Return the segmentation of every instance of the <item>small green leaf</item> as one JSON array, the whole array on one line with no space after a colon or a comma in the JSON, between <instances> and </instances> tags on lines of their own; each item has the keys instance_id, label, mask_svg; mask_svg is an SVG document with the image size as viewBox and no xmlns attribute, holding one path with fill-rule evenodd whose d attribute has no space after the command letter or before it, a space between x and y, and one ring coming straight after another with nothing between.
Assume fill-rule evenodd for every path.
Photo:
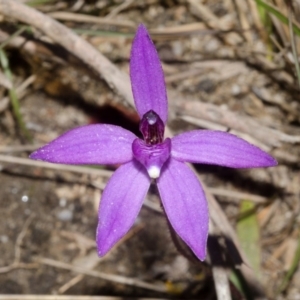
<instances>
[{"instance_id":1,"label":"small green leaf","mask_svg":"<svg viewBox=\"0 0 300 300\"><path fill-rule=\"evenodd\" d=\"M9 42L13 39L18 36L23 32L26 31L28 32L30 28L29 26L21 26L16 32L9 36L9 38L8 38L0 44L0 49L4 49Z\"/></svg>"},{"instance_id":2,"label":"small green leaf","mask_svg":"<svg viewBox=\"0 0 300 300\"><path fill-rule=\"evenodd\" d=\"M240 207L240 212L243 217L238 220L237 225L237 232L241 245L241 246L249 260L250 266L253 270L258 279L260 277L261 253L259 244L260 238L259 224L258 223L255 208L253 202L246 200L242 200Z\"/></svg>"},{"instance_id":3,"label":"small green leaf","mask_svg":"<svg viewBox=\"0 0 300 300\"><path fill-rule=\"evenodd\" d=\"M57 0L31 0L33 1L28 1L26 4L29 6L36 6L45 4L52 3Z\"/></svg>"},{"instance_id":4,"label":"small green leaf","mask_svg":"<svg viewBox=\"0 0 300 300\"><path fill-rule=\"evenodd\" d=\"M127 33L110 31L96 30L87 29L73 28L73 31L79 34L82 34L90 36L117 36L128 37L132 37L135 35L132 33Z\"/></svg>"},{"instance_id":5,"label":"small green leaf","mask_svg":"<svg viewBox=\"0 0 300 300\"><path fill-rule=\"evenodd\" d=\"M9 97L11 102L12 110L19 127L21 131L26 138L31 141L31 136L25 125L22 115L20 111L20 106L18 97L14 87L12 87L9 91ZM0 64L3 69L5 75L11 82L13 77L11 70L9 66L9 61L4 50L0 47Z\"/></svg>"},{"instance_id":6,"label":"small green leaf","mask_svg":"<svg viewBox=\"0 0 300 300\"><path fill-rule=\"evenodd\" d=\"M288 17L287 17L283 14L274 6L262 0L255 0L260 9L261 8L265 9L268 13L272 14L278 18L281 22L287 25L289 24ZM300 26L297 24L293 23L293 30L295 33L296 34L300 36Z\"/></svg>"}]
</instances>

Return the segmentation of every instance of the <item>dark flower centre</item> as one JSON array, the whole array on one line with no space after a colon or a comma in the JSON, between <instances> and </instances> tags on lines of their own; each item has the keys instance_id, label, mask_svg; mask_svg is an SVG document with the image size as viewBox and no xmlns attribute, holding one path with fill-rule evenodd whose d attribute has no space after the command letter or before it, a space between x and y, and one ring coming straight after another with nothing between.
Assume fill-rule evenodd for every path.
<instances>
[{"instance_id":1,"label":"dark flower centre","mask_svg":"<svg viewBox=\"0 0 300 300\"><path fill-rule=\"evenodd\" d=\"M144 115L140 123L139 129L143 135L145 143L148 145L155 145L163 142L164 130L164 124L158 114L156 114L152 109L145 114Z\"/></svg>"}]
</instances>

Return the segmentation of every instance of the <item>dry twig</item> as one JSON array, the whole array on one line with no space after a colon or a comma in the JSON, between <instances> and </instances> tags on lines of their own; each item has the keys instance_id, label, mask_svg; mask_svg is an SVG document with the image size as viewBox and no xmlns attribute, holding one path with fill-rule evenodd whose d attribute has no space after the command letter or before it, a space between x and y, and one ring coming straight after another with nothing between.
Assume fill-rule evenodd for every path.
<instances>
[{"instance_id":1,"label":"dry twig","mask_svg":"<svg viewBox=\"0 0 300 300\"><path fill-rule=\"evenodd\" d=\"M19 86L15 88L16 96L20 99L25 95L27 87L29 86L35 81L36 77L35 75L31 75L19 85ZM10 101L9 97L5 97L1 100L0 105L0 113L4 111L9 105Z\"/></svg>"},{"instance_id":2,"label":"dry twig","mask_svg":"<svg viewBox=\"0 0 300 300\"><path fill-rule=\"evenodd\" d=\"M0 273L4 273L9 272L15 269L16 269L25 268L23 269L32 268L36 268L38 264L27 263L23 263L19 260L21 260L21 247L23 240L32 221L35 215L31 214L26 221L23 227L16 240L15 249L15 255L14 260L10 265L3 267L0 268Z\"/></svg>"},{"instance_id":3,"label":"dry twig","mask_svg":"<svg viewBox=\"0 0 300 300\"><path fill-rule=\"evenodd\" d=\"M73 166L71 165L53 164L49 163L40 161L35 161L30 159L11 156L5 155L0 155L0 162L25 165L45 168L75 172L83 174L87 174L94 175L109 177L111 176L112 172L107 170L97 169L86 167Z\"/></svg>"},{"instance_id":4,"label":"dry twig","mask_svg":"<svg viewBox=\"0 0 300 300\"><path fill-rule=\"evenodd\" d=\"M239 116L231 111L225 110L213 104L206 103L202 103L198 101L192 101L186 100L180 102L174 109L178 114L182 114L189 115L196 118L201 118L227 127L247 134L264 143L267 145L275 147L280 145L285 142L288 143L300 143L300 136L292 136L284 133L275 129L269 128L257 122L251 118L246 116Z\"/></svg>"},{"instance_id":5,"label":"dry twig","mask_svg":"<svg viewBox=\"0 0 300 300\"><path fill-rule=\"evenodd\" d=\"M145 227L141 224L140 226L136 226L129 231L114 247L106 256L100 259L96 252L93 252L83 258L79 256L79 259L74 259L73 265L76 265L78 267L83 267L91 270L95 268L99 263L106 261L117 248ZM79 283L85 276L85 274L79 274L67 282L59 288L58 293L64 293L73 286ZM63 231L62 233L66 236L67 235L76 239L80 247L81 241L85 239L85 243L88 243L90 247L95 247L95 242L88 239L84 236L80 235L80 234Z\"/></svg>"},{"instance_id":6,"label":"dry twig","mask_svg":"<svg viewBox=\"0 0 300 300\"><path fill-rule=\"evenodd\" d=\"M132 29L134 29L135 25L133 22L127 21L120 21L112 19L102 18L94 16L69 12L57 11L59 12L52 12L47 15L52 17L52 18L64 21L82 22L89 23L93 23L97 24L115 26L122 27L126 27Z\"/></svg>"},{"instance_id":7,"label":"dry twig","mask_svg":"<svg viewBox=\"0 0 300 300\"><path fill-rule=\"evenodd\" d=\"M120 13L122 11L128 8L135 0L125 0L125 1L116 7L112 9L108 15L106 15L106 19L110 19L114 17Z\"/></svg>"},{"instance_id":8,"label":"dry twig","mask_svg":"<svg viewBox=\"0 0 300 300\"><path fill-rule=\"evenodd\" d=\"M138 279L125 277L124 276L109 274L97 271L87 269L80 267L74 266L70 264L51 259L38 257L34 260L39 263L54 267L69 270L81 274L83 274L114 282L118 283L132 286L146 289L158 292L165 293L167 292L165 287L158 285L147 283Z\"/></svg>"}]
</instances>

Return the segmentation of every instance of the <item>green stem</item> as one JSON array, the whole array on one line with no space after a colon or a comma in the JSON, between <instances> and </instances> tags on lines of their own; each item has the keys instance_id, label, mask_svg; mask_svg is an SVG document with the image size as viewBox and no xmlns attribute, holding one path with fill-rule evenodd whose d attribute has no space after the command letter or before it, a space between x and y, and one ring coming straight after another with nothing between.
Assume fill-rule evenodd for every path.
<instances>
[{"instance_id":1,"label":"green stem","mask_svg":"<svg viewBox=\"0 0 300 300\"><path fill-rule=\"evenodd\" d=\"M30 134L26 127L25 123L22 117L20 110L19 100L17 96L17 94L13 86L9 91L9 95L12 107L13 113L15 117L19 127L22 133L27 139L31 141L32 139ZM9 63L8 59L4 50L0 46L0 62L3 69L5 76L10 80L8 81L12 82L12 73L9 67Z\"/></svg>"},{"instance_id":2,"label":"green stem","mask_svg":"<svg viewBox=\"0 0 300 300\"><path fill-rule=\"evenodd\" d=\"M300 88L300 70L298 56L296 46L294 33L293 29L292 18L292 13L291 8L289 8L289 12L288 16L290 36L291 42L291 44L293 55L296 71L297 78L298 80L298 84Z\"/></svg>"}]
</instances>

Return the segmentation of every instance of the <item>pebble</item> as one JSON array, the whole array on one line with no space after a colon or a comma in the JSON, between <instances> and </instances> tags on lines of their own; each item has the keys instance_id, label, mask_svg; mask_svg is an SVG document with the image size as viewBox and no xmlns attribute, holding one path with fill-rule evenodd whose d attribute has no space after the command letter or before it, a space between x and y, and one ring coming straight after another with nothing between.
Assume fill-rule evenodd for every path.
<instances>
[{"instance_id":1,"label":"pebble","mask_svg":"<svg viewBox=\"0 0 300 300\"><path fill-rule=\"evenodd\" d=\"M26 202L24 203L28 202L29 198L27 195L23 195L21 198L22 202Z\"/></svg>"},{"instance_id":2,"label":"pebble","mask_svg":"<svg viewBox=\"0 0 300 300\"><path fill-rule=\"evenodd\" d=\"M56 216L57 216L58 219L62 221L68 221L72 220L73 216L73 212L72 211L68 209L64 209L64 210L59 211Z\"/></svg>"},{"instance_id":3,"label":"pebble","mask_svg":"<svg viewBox=\"0 0 300 300\"><path fill-rule=\"evenodd\" d=\"M5 235L1 235L0 238L1 243L3 243L4 244L8 242L9 240L8 236Z\"/></svg>"},{"instance_id":4,"label":"pebble","mask_svg":"<svg viewBox=\"0 0 300 300\"><path fill-rule=\"evenodd\" d=\"M241 89L239 85L235 84L234 84L231 89L231 92L233 96L236 96L240 94L241 93Z\"/></svg>"},{"instance_id":5,"label":"pebble","mask_svg":"<svg viewBox=\"0 0 300 300\"><path fill-rule=\"evenodd\" d=\"M65 207L67 203L67 200L65 198L61 198L60 200L59 198L59 204L61 207Z\"/></svg>"}]
</instances>

